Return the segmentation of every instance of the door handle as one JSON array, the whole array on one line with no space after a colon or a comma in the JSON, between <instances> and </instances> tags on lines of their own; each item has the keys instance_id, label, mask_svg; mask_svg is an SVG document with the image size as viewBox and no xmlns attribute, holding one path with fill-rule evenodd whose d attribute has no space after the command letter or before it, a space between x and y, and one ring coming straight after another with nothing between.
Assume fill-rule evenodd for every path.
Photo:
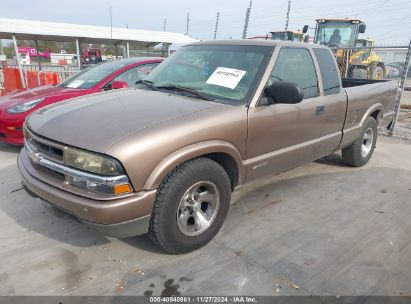
<instances>
[{"instance_id":1,"label":"door handle","mask_svg":"<svg viewBox=\"0 0 411 304\"><path fill-rule=\"evenodd\" d=\"M325 110L325 106L323 105L319 106L317 106L315 110L315 114L316 116L324 114Z\"/></svg>"}]
</instances>

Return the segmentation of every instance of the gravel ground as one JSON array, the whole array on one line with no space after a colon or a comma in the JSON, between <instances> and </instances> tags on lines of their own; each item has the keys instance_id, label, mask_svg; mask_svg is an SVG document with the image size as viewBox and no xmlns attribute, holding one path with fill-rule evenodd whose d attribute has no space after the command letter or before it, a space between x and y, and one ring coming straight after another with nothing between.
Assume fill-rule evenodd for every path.
<instances>
[{"instance_id":1,"label":"gravel ground","mask_svg":"<svg viewBox=\"0 0 411 304\"><path fill-rule=\"evenodd\" d=\"M392 137L392 138L397 139L403 140L407 142L411 143L411 117L399 120L396 125L395 131ZM388 131L389 130L383 129L379 129L379 134L385 136L389 136Z\"/></svg>"}]
</instances>

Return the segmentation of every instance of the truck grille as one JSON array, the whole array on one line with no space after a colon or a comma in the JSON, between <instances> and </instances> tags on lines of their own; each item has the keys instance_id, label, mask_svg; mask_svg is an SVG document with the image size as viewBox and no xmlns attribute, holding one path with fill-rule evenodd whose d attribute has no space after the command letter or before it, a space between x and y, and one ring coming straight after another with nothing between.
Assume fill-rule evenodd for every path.
<instances>
[{"instance_id":1,"label":"truck grille","mask_svg":"<svg viewBox=\"0 0 411 304\"><path fill-rule=\"evenodd\" d=\"M63 156L64 146L50 141L46 139L40 137L36 135L32 132L26 128L24 129L26 144L30 146L31 149L40 153L46 158L59 163L63 163Z\"/></svg>"}]
</instances>

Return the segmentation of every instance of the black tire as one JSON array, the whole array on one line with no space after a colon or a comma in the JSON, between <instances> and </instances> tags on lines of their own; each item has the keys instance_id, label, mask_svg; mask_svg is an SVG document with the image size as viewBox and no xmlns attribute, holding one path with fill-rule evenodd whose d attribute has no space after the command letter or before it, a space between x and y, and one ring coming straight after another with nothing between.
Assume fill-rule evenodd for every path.
<instances>
[{"instance_id":1,"label":"black tire","mask_svg":"<svg viewBox=\"0 0 411 304\"><path fill-rule=\"evenodd\" d=\"M370 75L371 79L376 80L380 80L384 78L384 69L383 71L382 67L374 65L374 66L371 67L370 71Z\"/></svg>"},{"instance_id":2,"label":"black tire","mask_svg":"<svg viewBox=\"0 0 411 304\"><path fill-rule=\"evenodd\" d=\"M347 147L342 149L342 157L344 162L349 165L355 167L359 167L364 165L368 162L372 155L375 148L377 137L377 122L373 117L369 117L365 123L364 127L360 135L351 145ZM365 136L368 131L369 133L371 129L372 135L372 139L369 140L369 145L370 143L369 149L363 149L363 144L365 148L369 146L365 144ZM364 152L366 151L368 152L365 155Z\"/></svg>"},{"instance_id":3,"label":"black tire","mask_svg":"<svg viewBox=\"0 0 411 304\"><path fill-rule=\"evenodd\" d=\"M186 162L177 167L170 173L167 176L159 187L150 222L148 235L154 243L170 254L179 254L189 252L199 248L208 243L219 231L223 224L229 209L231 196L231 187L229 178L226 172L219 164L212 160L207 158L197 158ZM208 183L214 187L216 195L219 196L219 207L214 209L215 218L210 221L210 226L198 235L192 236L186 235L177 220L177 214L181 211L180 205L188 190L197 185L203 182ZM194 226L190 227L190 218L186 218L186 226L195 230ZM194 212L189 210L188 214Z\"/></svg>"},{"instance_id":4,"label":"black tire","mask_svg":"<svg viewBox=\"0 0 411 304\"><path fill-rule=\"evenodd\" d=\"M352 69L351 78L356 79L368 79L368 73L366 69L356 68Z\"/></svg>"}]
</instances>

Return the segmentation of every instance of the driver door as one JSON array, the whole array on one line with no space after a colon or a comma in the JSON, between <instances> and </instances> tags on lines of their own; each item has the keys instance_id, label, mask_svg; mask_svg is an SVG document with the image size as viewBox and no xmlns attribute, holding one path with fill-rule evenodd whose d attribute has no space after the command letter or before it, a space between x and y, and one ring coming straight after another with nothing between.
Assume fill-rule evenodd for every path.
<instances>
[{"instance_id":1,"label":"driver door","mask_svg":"<svg viewBox=\"0 0 411 304\"><path fill-rule=\"evenodd\" d=\"M304 90L304 100L297 104L284 104L278 103L264 106L264 99L270 97L262 96L254 109L250 108L248 112L247 172L247 181L266 175L281 172L311 161L315 159L315 152L319 145L318 140L321 133L321 125L320 118L323 112L324 108L321 104L323 98L320 94L319 83L311 51L306 48L282 47L279 52L267 86L274 81L288 81L298 83Z\"/></svg>"}]
</instances>

